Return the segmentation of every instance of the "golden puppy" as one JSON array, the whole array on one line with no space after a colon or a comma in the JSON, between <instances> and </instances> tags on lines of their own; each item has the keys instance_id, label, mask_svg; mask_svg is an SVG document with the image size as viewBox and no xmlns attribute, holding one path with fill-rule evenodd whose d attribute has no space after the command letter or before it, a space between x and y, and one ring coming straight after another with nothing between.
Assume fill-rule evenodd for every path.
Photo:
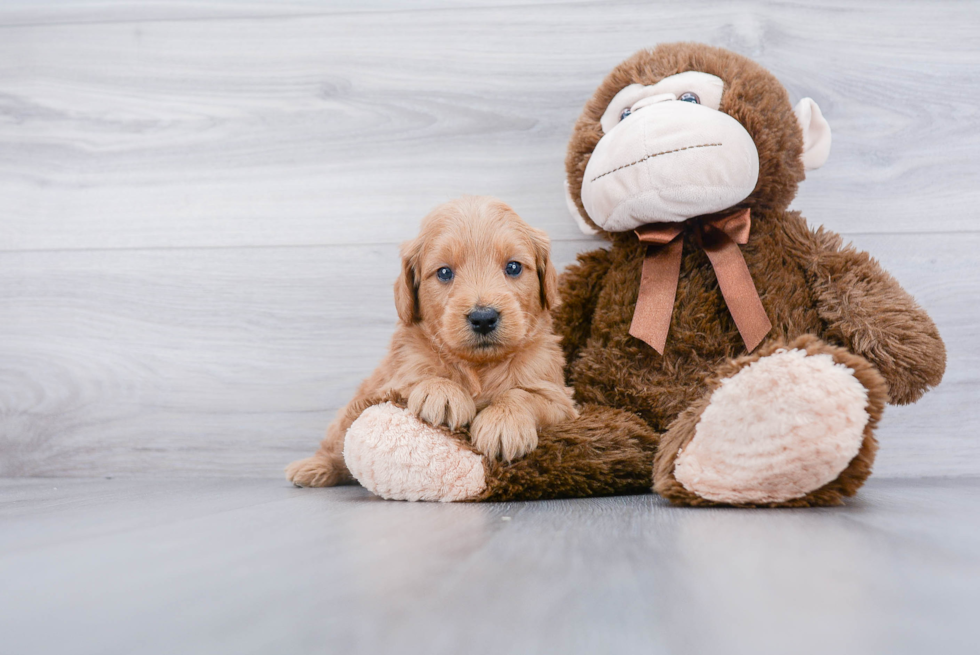
<instances>
[{"instance_id":1,"label":"golden puppy","mask_svg":"<svg viewBox=\"0 0 980 655\"><path fill-rule=\"evenodd\" d=\"M286 470L288 480L299 486L328 486L352 481L343 459L343 443L346 430L366 407L388 399L407 400L408 409L426 422L454 429L469 425L473 445L487 456L512 461L537 447L537 429L577 416L564 381L564 359L548 313L557 302L557 276L549 256L549 239L545 233L529 226L506 204L488 197L466 197L437 207L423 219L420 236L402 246L402 272L395 285L396 308L400 321L387 356L329 427L318 452L312 457L294 462Z\"/></svg>"}]
</instances>

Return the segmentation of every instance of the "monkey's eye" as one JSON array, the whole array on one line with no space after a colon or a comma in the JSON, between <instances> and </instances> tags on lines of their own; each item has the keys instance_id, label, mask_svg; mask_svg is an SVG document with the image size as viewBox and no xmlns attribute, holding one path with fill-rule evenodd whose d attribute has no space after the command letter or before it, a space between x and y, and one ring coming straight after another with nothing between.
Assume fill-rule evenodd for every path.
<instances>
[{"instance_id":1,"label":"monkey's eye","mask_svg":"<svg viewBox=\"0 0 980 655\"><path fill-rule=\"evenodd\" d=\"M623 109L620 115L620 121L624 120L627 117L632 114L631 108L627 108Z\"/></svg>"},{"instance_id":2,"label":"monkey's eye","mask_svg":"<svg viewBox=\"0 0 980 655\"><path fill-rule=\"evenodd\" d=\"M700 100L697 94L690 92L685 92L678 97L678 100L686 102L691 102L696 104L700 104Z\"/></svg>"},{"instance_id":3,"label":"monkey's eye","mask_svg":"<svg viewBox=\"0 0 980 655\"><path fill-rule=\"evenodd\" d=\"M505 272L508 276L513 277L518 277L522 272L523 268L521 263L515 261L511 261L507 263L505 268Z\"/></svg>"},{"instance_id":4,"label":"monkey's eye","mask_svg":"<svg viewBox=\"0 0 980 655\"><path fill-rule=\"evenodd\" d=\"M452 280L454 276L452 269L445 267L441 267L436 273L437 278L442 282L448 282Z\"/></svg>"}]
</instances>

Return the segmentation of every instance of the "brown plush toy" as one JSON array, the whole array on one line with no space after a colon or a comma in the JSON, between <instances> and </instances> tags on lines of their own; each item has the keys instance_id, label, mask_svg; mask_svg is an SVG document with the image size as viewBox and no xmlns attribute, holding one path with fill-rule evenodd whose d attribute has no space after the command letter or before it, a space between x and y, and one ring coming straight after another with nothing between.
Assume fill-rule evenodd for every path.
<instances>
[{"instance_id":1,"label":"brown plush toy","mask_svg":"<svg viewBox=\"0 0 980 655\"><path fill-rule=\"evenodd\" d=\"M782 506L833 505L854 494L870 473L877 445L873 432L886 403L910 404L943 378L946 351L934 324L913 299L867 254L845 245L837 234L809 227L800 215L787 209L806 170L821 165L830 151L830 130L815 103L806 98L793 108L781 83L757 64L732 52L697 44L669 44L638 53L613 70L586 105L573 131L566 162L569 206L581 226L610 240L610 247L583 254L561 277L562 302L553 315L567 361L567 379L580 405L580 418L540 431L538 448L516 463L491 462L471 449L464 436L426 425L401 408L388 403L367 408L346 435L345 462L360 483L385 498L441 500L511 500L633 493L653 489L674 503L691 505Z\"/></svg>"}]
</instances>

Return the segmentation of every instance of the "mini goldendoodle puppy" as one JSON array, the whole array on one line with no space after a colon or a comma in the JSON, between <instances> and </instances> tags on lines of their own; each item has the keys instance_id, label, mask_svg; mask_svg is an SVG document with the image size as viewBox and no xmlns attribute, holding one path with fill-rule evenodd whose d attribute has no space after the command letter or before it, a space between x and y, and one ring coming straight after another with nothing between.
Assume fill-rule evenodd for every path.
<instances>
[{"instance_id":1,"label":"mini goldendoodle puppy","mask_svg":"<svg viewBox=\"0 0 980 655\"><path fill-rule=\"evenodd\" d=\"M557 303L557 275L549 257L549 239L545 233L529 226L506 203L487 197L466 197L439 206L423 219L420 236L402 246L402 272L394 288L399 323L386 357L329 427L316 455L293 463L286 470L287 478L299 487L333 486L353 480L342 457L345 431L366 407L388 400L407 401L407 409L429 423L455 429L468 425L473 445L488 457L513 461L537 447L537 430L578 415L564 383L564 360L558 338L553 333L549 310Z\"/></svg>"}]
</instances>

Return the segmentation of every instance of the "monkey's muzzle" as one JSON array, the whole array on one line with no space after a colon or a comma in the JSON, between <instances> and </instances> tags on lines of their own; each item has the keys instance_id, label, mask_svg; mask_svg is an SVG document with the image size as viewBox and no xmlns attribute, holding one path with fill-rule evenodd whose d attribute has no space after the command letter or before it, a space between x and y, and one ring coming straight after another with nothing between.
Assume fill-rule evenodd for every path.
<instances>
[{"instance_id":1,"label":"monkey's muzzle","mask_svg":"<svg viewBox=\"0 0 980 655\"><path fill-rule=\"evenodd\" d=\"M647 106L627 116L599 141L585 170L582 186L582 202L591 219L604 230L612 232L628 231L645 224L657 222L678 222L727 209L749 196L755 188L759 173L758 151L750 135L738 121L723 112L689 102L667 101Z\"/></svg>"}]
</instances>

